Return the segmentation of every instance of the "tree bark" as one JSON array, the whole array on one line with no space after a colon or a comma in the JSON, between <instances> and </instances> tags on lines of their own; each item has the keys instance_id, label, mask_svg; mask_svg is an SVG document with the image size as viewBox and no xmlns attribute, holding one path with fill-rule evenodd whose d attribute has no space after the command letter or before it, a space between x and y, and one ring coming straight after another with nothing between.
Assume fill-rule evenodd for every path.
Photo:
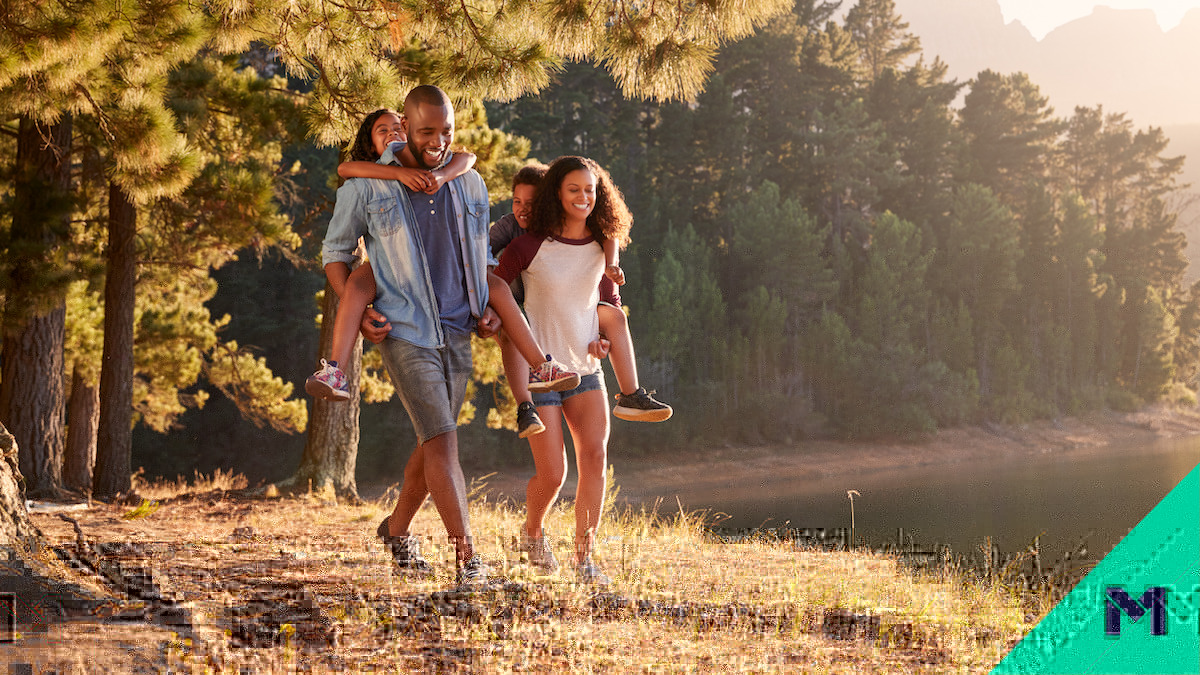
<instances>
[{"instance_id":1,"label":"tree bark","mask_svg":"<svg viewBox=\"0 0 1200 675\"><path fill-rule=\"evenodd\" d=\"M68 422L63 472L63 484L69 489L88 494L92 493L93 467L96 459L97 433L99 421L99 390L95 383L88 382L77 367L72 376L71 392L68 402Z\"/></svg>"},{"instance_id":2,"label":"tree bark","mask_svg":"<svg viewBox=\"0 0 1200 675\"><path fill-rule=\"evenodd\" d=\"M309 421L306 443L299 467L294 475L279 485L295 490L317 489L322 490L332 488L340 498L358 499L355 474L357 450L360 436L359 427L361 362L363 343L361 336L356 341L349 363L339 365L346 373L349 385L350 399L344 402L333 402L320 399L314 401ZM337 296L327 281L325 289L320 344L320 354L330 354L335 316L339 304Z\"/></svg>"},{"instance_id":3,"label":"tree bark","mask_svg":"<svg viewBox=\"0 0 1200 675\"><path fill-rule=\"evenodd\" d=\"M131 432L133 369L133 329L135 294L136 255L135 242L137 212L134 204L119 186L110 183L109 200L109 223L105 295L104 336L100 383L100 407L96 462L93 480L93 496L102 499L111 499L128 493L131 488Z\"/></svg>"},{"instance_id":4,"label":"tree bark","mask_svg":"<svg viewBox=\"0 0 1200 675\"><path fill-rule=\"evenodd\" d=\"M23 449L19 461L20 472L27 480L26 488L31 496L55 496L60 492L64 442L63 423L64 404L63 369L63 344L65 333L65 304L43 316L28 320L16 335L5 338L3 344L4 366L3 380L0 386L0 406L6 411L3 422L12 425L18 446Z\"/></svg>"},{"instance_id":5,"label":"tree bark","mask_svg":"<svg viewBox=\"0 0 1200 675\"><path fill-rule=\"evenodd\" d=\"M21 487L22 477L18 464L19 447L16 441L3 424L0 424L0 548L28 550L38 532L29 517Z\"/></svg>"},{"instance_id":6,"label":"tree bark","mask_svg":"<svg viewBox=\"0 0 1200 675\"><path fill-rule=\"evenodd\" d=\"M0 376L0 420L11 430L22 453L18 462L31 495L55 495L59 490L64 437L63 429L64 391L63 354L66 287L62 280L62 270L53 262L68 236L71 210L70 167L71 117L65 116L56 124L43 124L25 116L19 120L9 254L11 269L3 320L3 364Z\"/></svg>"}]
</instances>

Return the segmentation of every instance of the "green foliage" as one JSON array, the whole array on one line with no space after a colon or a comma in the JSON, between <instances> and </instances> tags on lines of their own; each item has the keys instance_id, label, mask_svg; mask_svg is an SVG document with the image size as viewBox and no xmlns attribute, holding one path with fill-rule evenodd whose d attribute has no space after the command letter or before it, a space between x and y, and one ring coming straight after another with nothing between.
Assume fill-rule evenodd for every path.
<instances>
[{"instance_id":1,"label":"green foliage","mask_svg":"<svg viewBox=\"0 0 1200 675\"><path fill-rule=\"evenodd\" d=\"M228 49L242 50L254 39L274 46L289 75L313 82L313 95L305 112L311 133L318 143L334 145L351 136L359 118L381 102L419 82L436 82L465 99L509 100L544 88L565 59L599 63L614 77L624 95L663 100L694 98L704 83L719 45L744 37L789 5L783 0L714 0L673 3L524 1L520 2L432 3L403 0L380 2L361 0L336 5L310 0L283 5L262 1L246 3L213 2L214 20L235 30L217 43Z\"/></svg>"},{"instance_id":2,"label":"green foliage","mask_svg":"<svg viewBox=\"0 0 1200 675\"><path fill-rule=\"evenodd\" d=\"M207 380L235 403L244 418L258 426L269 425L277 430L293 433L303 431L307 422L307 411L306 402L302 400L287 400L293 392L293 385L274 376L262 357L257 357L239 348L235 341L222 344L215 350L206 366Z\"/></svg>"},{"instance_id":3,"label":"green foliage","mask_svg":"<svg viewBox=\"0 0 1200 675\"><path fill-rule=\"evenodd\" d=\"M530 147L530 140L489 127L485 108L481 101L471 101L464 109L456 109L455 141L468 149L477 156L475 167L487 186L490 200L494 204L511 198L511 179L526 163Z\"/></svg>"}]
</instances>

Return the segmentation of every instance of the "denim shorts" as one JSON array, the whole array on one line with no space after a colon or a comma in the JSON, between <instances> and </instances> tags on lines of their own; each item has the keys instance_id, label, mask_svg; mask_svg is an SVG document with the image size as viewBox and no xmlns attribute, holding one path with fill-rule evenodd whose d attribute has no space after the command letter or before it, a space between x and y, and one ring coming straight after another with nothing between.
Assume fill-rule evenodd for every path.
<instances>
[{"instance_id":1,"label":"denim shorts","mask_svg":"<svg viewBox=\"0 0 1200 675\"><path fill-rule=\"evenodd\" d=\"M569 390L558 392L531 392L532 403L537 407L548 406L561 406L566 399L582 393L599 390L607 396L606 388L602 373L598 372L581 376L580 384Z\"/></svg>"},{"instance_id":2,"label":"denim shorts","mask_svg":"<svg viewBox=\"0 0 1200 675\"><path fill-rule=\"evenodd\" d=\"M445 335L446 341L444 348L424 348L390 337L378 345L387 371L403 405L408 413L421 445L438 436L456 429L458 415L464 402L466 387L472 372L470 333L454 333L447 331Z\"/></svg>"}]
</instances>

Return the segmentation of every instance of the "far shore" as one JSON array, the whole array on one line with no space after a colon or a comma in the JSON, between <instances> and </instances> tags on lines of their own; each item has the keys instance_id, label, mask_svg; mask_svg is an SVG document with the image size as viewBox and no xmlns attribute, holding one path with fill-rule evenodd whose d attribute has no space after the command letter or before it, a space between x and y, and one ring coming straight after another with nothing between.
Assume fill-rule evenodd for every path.
<instances>
[{"instance_id":1,"label":"far shore","mask_svg":"<svg viewBox=\"0 0 1200 675\"><path fill-rule=\"evenodd\" d=\"M659 498L673 503L673 495L682 493L694 495L732 483L751 485L780 480L810 481L903 470L921 466L1024 457L1052 453L1066 457L1095 455L1148 445L1158 440L1200 435L1200 409L1155 406L1132 414L1107 411L1013 426L1007 425L976 426L943 430L925 440L911 442L808 440L789 445L738 446L698 450L693 460L681 460L677 453L668 461L651 458L621 458L620 448L610 448L609 464L613 465L621 503L650 503ZM508 469L486 477L487 489L493 498L522 502L530 470ZM570 476L563 495L573 492L575 484Z\"/></svg>"}]
</instances>

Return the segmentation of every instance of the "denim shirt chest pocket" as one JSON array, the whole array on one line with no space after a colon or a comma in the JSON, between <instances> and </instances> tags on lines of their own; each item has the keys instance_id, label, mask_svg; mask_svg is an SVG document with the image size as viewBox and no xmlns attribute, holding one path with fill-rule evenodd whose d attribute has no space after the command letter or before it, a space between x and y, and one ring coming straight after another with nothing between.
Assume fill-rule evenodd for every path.
<instances>
[{"instance_id":1,"label":"denim shirt chest pocket","mask_svg":"<svg viewBox=\"0 0 1200 675\"><path fill-rule=\"evenodd\" d=\"M376 237L387 237L393 235L399 230L403 229L404 225L400 212L401 206L396 198L392 196L381 196L372 198L368 202L366 208L368 230Z\"/></svg>"},{"instance_id":2,"label":"denim shirt chest pocket","mask_svg":"<svg viewBox=\"0 0 1200 675\"><path fill-rule=\"evenodd\" d=\"M466 212L466 220L468 227L468 235L474 237L483 236L486 240L488 228L488 219L490 214L488 202L475 199L466 199L464 205Z\"/></svg>"}]
</instances>

